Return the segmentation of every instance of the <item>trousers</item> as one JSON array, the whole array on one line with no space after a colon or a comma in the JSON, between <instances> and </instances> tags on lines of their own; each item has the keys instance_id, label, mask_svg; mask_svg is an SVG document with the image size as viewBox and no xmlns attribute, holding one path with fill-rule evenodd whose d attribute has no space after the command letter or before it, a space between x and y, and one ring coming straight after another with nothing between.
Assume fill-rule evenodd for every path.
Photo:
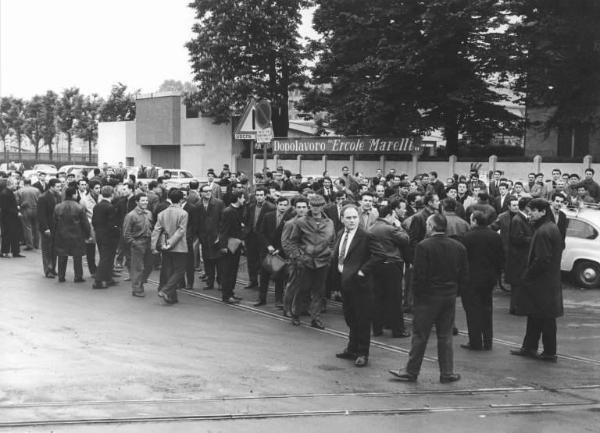
<instances>
[{"instance_id":1,"label":"trousers","mask_svg":"<svg viewBox=\"0 0 600 433\"><path fill-rule=\"evenodd\" d=\"M43 269L44 274L49 271L55 273L56 273L57 256L54 251L54 243L53 234L47 235L42 232L40 232Z\"/></svg>"},{"instance_id":2,"label":"trousers","mask_svg":"<svg viewBox=\"0 0 600 433\"><path fill-rule=\"evenodd\" d=\"M493 283L484 287L470 287L461 293L462 302L466 315L469 338L469 344L476 349L481 349L482 347L491 348L493 336L493 316L492 297Z\"/></svg>"},{"instance_id":3,"label":"trousers","mask_svg":"<svg viewBox=\"0 0 600 433\"><path fill-rule=\"evenodd\" d=\"M23 233L25 244L28 248L39 248L40 240L37 218L37 209L31 208L22 209L22 215L21 222L22 220Z\"/></svg>"},{"instance_id":4,"label":"trousers","mask_svg":"<svg viewBox=\"0 0 600 433\"><path fill-rule=\"evenodd\" d=\"M403 314L403 303L402 289L403 269L404 263L383 263L376 265L373 273L374 277L374 300L373 323L373 333L381 332L386 324L390 326L394 334L404 332L405 328Z\"/></svg>"},{"instance_id":5,"label":"trousers","mask_svg":"<svg viewBox=\"0 0 600 433\"><path fill-rule=\"evenodd\" d=\"M432 326L436 325L438 361L441 376L454 374L452 336L452 331L455 315L455 309L456 297L452 296L428 296L426 297L415 297L414 307L413 332L408 362L406 368L407 373L417 377L419 374Z\"/></svg>"},{"instance_id":6,"label":"trousers","mask_svg":"<svg viewBox=\"0 0 600 433\"><path fill-rule=\"evenodd\" d=\"M94 277L96 282L108 281L112 281L112 272L115 254L116 254L117 242L116 240L99 238L97 240L100 259Z\"/></svg>"},{"instance_id":7,"label":"trousers","mask_svg":"<svg viewBox=\"0 0 600 433\"><path fill-rule=\"evenodd\" d=\"M162 263L161 274L164 269L164 285L161 281L161 289L163 293L165 293L170 301L177 301L177 290L183 277L184 277L186 266L187 253L181 252L168 252L163 251L162 256Z\"/></svg>"},{"instance_id":8,"label":"trousers","mask_svg":"<svg viewBox=\"0 0 600 433\"><path fill-rule=\"evenodd\" d=\"M74 276L74 280L83 279L83 269L82 256L73 256ZM58 275L59 279L65 279L67 263L68 261L68 256L58 256Z\"/></svg>"},{"instance_id":9,"label":"trousers","mask_svg":"<svg viewBox=\"0 0 600 433\"><path fill-rule=\"evenodd\" d=\"M358 356L369 356L371 321L373 307L373 293L369 290L346 290L342 287L343 312L346 323L349 328L349 339L347 349L348 352L356 354Z\"/></svg>"},{"instance_id":10,"label":"trousers","mask_svg":"<svg viewBox=\"0 0 600 433\"><path fill-rule=\"evenodd\" d=\"M310 294L310 302L308 310L312 321L319 320L324 303L325 295L325 287L329 266L325 266L318 268L310 268L302 266L296 269L298 273L298 291L294 299L294 303L292 307L292 316L298 316L302 311L301 301L303 294Z\"/></svg>"},{"instance_id":11,"label":"trousers","mask_svg":"<svg viewBox=\"0 0 600 433\"><path fill-rule=\"evenodd\" d=\"M132 287L132 291L139 293L143 293L144 291L143 285L152 271L154 260L151 249L151 240L149 237L134 240L130 245L131 258L130 275Z\"/></svg>"},{"instance_id":12,"label":"trousers","mask_svg":"<svg viewBox=\"0 0 600 433\"><path fill-rule=\"evenodd\" d=\"M523 343L523 348L528 350L537 351L538 349L540 337L543 345L543 352L548 355L556 355L557 351L557 340L556 335L557 333L556 318L536 318L528 315L526 333Z\"/></svg>"},{"instance_id":13,"label":"trousers","mask_svg":"<svg viewBox=\"0 0 600 433\"><path fill-rule=\"evenodd\" d=\"M233 297L236 282L241 253L241 249L240 247L236 253L229 252L219 259L219 273L221 276L221 292L223 301Z\"/></svg>"}]
</instances>

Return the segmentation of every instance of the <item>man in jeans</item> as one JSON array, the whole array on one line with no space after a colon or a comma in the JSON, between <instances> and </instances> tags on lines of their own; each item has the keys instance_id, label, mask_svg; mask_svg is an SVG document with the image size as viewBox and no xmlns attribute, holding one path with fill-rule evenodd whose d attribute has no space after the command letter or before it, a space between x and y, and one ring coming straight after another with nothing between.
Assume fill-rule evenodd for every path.
<instances>
[{"instance_id":1,"label":"man in jeans","mask_svg":"<svg viewBox=\"0 0 600 433\"><path fill-rule=\"evenodd\" d=\"M159 246L162 252L162 266L165 273L161 273L160 289L158 295L163 299L164 305L171 305L177 302L177 289L184 275L186 267L186 259L188 248L186 238L188 219L188 213L182 209L180 203L183 198L183 192L177 189L171 189L168 194L168 198L172 204L169 207L158 214L157 220L152 234L151 243L153 250L155 250L160 237L162 240Z\"/></svg>"},{"instance_id":2,"label":"man in jeans","mask_svg":"<svg viewBox=\"0 0 600 433\"><path fill-rule=\"evenodd\" d=\"M325 200L321 195L315 195L309 200L310 210L305 217L296 220L289 238L282 242L285 251L291 253L290 258L295 262L298 275L299 293L305 293L310 291L311 299L309 310L311 318L311 326L321 330L325 328L320 319L320 315L324 300L325 290L325 283L328 272L330 259L335 242L335 234L332 220L327 217L323 211ZM292 311L292 323L296 326L300 324L298 315L301 309L296 303L300 301L301 297L295 296Z\"/></svg>"},{"instance_id":3,"label":"man in jeans","mask_svg":"<svg viewBox=\"0 0 600 433\"><path fill-rule=\"evenodd\" d=\"M153 267L153 261L151 244L152 224L152 215L148 208L148 198L146 194L140 193L135 196L135 200L137 204L136 208L127 214L124 221L123 232L123 236L124 240L131 252L131 263L130 274L132 286L132 295L138 297L145 297L144 284L151 272Z\"/></svg>"},{"instance_id":4,"label":"man in jeans","mask_svg":"<svg viewBox=\"0 0 600 433\"><path fill-rule=\"evenodd\" d=\"M440 214L432 214L426 221L427 232L430 236L416 245L414 264L414 307L413 334L409 359L404 372L400 370L390 370L390 373L402 381L415 382L418 377L432 326L435 324L438 342L438 358L441 383L448 383L460 380L460 375L455 373L453 363L452 330L454 321L456 297L459 290L465 289L469 273L466 248L458 241L450 238L445 234L447 223L446 218Z\"/></svg>"}]
</instances>

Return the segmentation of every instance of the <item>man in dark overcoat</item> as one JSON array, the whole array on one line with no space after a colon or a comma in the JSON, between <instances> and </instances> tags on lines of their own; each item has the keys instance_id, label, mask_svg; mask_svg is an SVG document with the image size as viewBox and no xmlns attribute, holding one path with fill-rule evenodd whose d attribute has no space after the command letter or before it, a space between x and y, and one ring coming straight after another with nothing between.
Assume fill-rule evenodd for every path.
<instances>
[{"instance_id":1,"label":"man in dark overcoat","mask_svg":"<svg viewBox=\"0 0 600 433\"><path fill-rule=\"evenodd\" d=\"M74 266L75 282L84 282L83 275L82 256L86 254L86 240L90 238L91 232L90 225L87 216L85 207L76 202L76 195L77 191L76 187L68 187L65 191L65 200L56 206L54 210L55 238L54 236L56 254L58 257L58 272L59 282L64 282L68 257L72 255Z\"/></svg>"},{"instance_id":2,"label":"man in dark overcoat","mask_svg":"<svg viewBox=\"0 0 600 433\"><path fill-rule=\"evenodd\" d=\"M527 206L531 198L527 197L520 198L518 205L520 211L512 218L510 226L510 243L509 252L505 268L505 279L511 286L511 295L509 311L513 315L515 312L516 304L518 297L518 292L523 284L522 280L522 276L526 266L529 247L533 231L528 219Z\"/></svg>"},{"instance_id":3,"label":"man in dark overcoat","mask_svg":"<svg viewBox=\"0 0 600 433\"><path fill-rule=\"evenodd\" d=\"M56 206L60 201L60 195L62 184L59 179L55 178L49 180L47 191L40 195L37 208L38 216L38 226L40 233L42 258L43 264L43 270L45 278L53 278L57 275L56 268L57 259L54 244L55 225L54 224L54 210Z\"/></svg>"},{"instance_id":4,"label":"man in dark overcoat","mask_svg":"<svg viewBox=\"0 0 600 433\"><path fill-rule=\"evenodd\" d=\"M342 296L344 317L349 329L349 338L347 347L335 356L339 358L353 360L357 367L364 367L368 364L370 341L370 332L373 309L373 285L372 274L375 265L383 260L383 254L382 247L372 235L359 226L359 209L354 205L345 205L341 213L344 229L338 237L333 253L332 265L339 274L339 280Z\"/></svg>"},{"instance_id":5,"label":"man in dark overcoat","mask_svg":"<svg viewBox=\"0 0 600 433\"><path fill-rule=\"evenodd\" d=\"M96 236L96 241L100 257L94 277L95 281L93 285L93 289L103 289L115 284L112 276L113 264L121 233L119 229L119 224L116 207L112 203L114 190L112 186L106 185L101 188L101 192L98 198L98 203L93 207L92 223Z\"/></svg>"},{"instance_id":6,"label":"man in dark overcoat","mask_svg":"<svg viewBox=\"0 0 600 433\"><path fill-rule=\"evenodd\" d=\"M480 211L475 211L471 216L471 230L465 233L461 240L466 247L469 264L469 282L461 294L462 303L466 314L469 337L469 343L460 345L462 348L473 350L491 350L493 334L492 311L492 294L494 286L497 282L504 264L504 252L500 235L487 226L488 221L486 215Z\"/></svg>"},{"instance_id":7,"label":"man in dark overcoat","mask_svg":"<svg viewBox=\"0 0 600 433\"><path fill-rule=\"evenodd\" d=\"M240 298L236 297L234 293L242 247L241 244L245 236L245 227L243 209L245 198L243 191L233 191L230 197L231 201L230 205L223 210L218 233L218 247L221 254L219 261L219 272L221 276L222 301L228 304L235 304L239 302Z\"/></svg>"},{"instance_id":8,"label":"man in dark overcoat","mask_svg":"<svg viewBox=\"0 0 600 433\"><path fill-rule=\"evenodd\" d=\"M20 252L19 239L21 232L20 212L14 191L14 187L12 183L7 182L6 179L0 179L0 222L2 237L0 252L0 257L8 257L8 252L12 253L12 257L17 258L24 257Z\"/></svg>"},{"instance_id":9,"label":"man in dark overcoat","mask_svg":"<svg viewBox=\"0 0 600 433\"><path fill-rule=\"evenodd\" d=\"M266 246L262 244L258 231L266 214L275 210L275 205L266 200L267 196L267 191L263 188L257 188L255 195L255 201L247 206L245 216L246 216L245 227L246 235L245 242L247 254L247 264L249 280L248 288L258 287L258 277L262 261L266 255Z\"/></svg>"},{"instance_id":10,"label":"man in dark overcoat","mask_svg":"<svg viewBox=\"0 0 600 433\"><path fill-rule=\"evenodd\" d=\"M204 268L207 277L205 290L213 290L217 271L217 261L220 256L218 246L216 242L218 238L219 227L224 205L221 199L213 197L211 186L207 185L203 185L200 191L201 199L195 208L193 217L195 226L197 231L196 235L200 241Z\"/></svg>"},{"instance_id":11,"label":"man in dark overcoat","mask_svg":"<svg viewBox=\"0 0 600 433\"><path fill-rule=\"evenodd\" d=\"M512 355L524 356L552 362L557 362L556 323L556 318L563 316L563 303L560 266L563 248L563 244L560 232L553 218L548 202L544 198L533 199L529 204L530 216L534 226L534 231L527 257L525 274L522 288L518 295L518 300L516 306L516 314L527 316L527 325L526 332L521 349L511 351ZM542 354L537 353L540 337L543 344L543 350Z\"/></svg>"}]
</instances>

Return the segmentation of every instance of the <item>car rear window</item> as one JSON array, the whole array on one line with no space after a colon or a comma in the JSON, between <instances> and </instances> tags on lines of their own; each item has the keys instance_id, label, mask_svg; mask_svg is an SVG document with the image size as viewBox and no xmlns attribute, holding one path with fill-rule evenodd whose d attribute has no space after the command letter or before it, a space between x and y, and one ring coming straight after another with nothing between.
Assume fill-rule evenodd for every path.
<instances>
[{"instance_id":1,"label":"car rear window","mask_svg":"<svg viewBox=\"0 0 600 433\"><path fill-rule=\"evenodd\" d=\"M569 236L584 239L595 239L598 235L598 231L594 227L587 223L583 221L575 219L569 219L566 235Z\"/></svg>"}]
</instances>

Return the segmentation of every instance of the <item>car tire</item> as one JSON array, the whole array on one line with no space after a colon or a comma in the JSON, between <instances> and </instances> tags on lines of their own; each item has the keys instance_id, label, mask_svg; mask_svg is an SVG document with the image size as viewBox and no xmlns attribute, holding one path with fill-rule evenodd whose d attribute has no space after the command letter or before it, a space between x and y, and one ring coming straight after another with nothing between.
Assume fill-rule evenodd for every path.
<instances>
[{"instance_id":1,"label":"car tire","mask_svg":"<svg viewBox=\"0 0 600 433\"><path fill-rule=\"evenodd\" d=\"M600 264L592 261L583 260L576 263L573 269L573 275L575 282L579 285L584 288L594 288L600 286Z\"/></svg>"}]
</instances>

